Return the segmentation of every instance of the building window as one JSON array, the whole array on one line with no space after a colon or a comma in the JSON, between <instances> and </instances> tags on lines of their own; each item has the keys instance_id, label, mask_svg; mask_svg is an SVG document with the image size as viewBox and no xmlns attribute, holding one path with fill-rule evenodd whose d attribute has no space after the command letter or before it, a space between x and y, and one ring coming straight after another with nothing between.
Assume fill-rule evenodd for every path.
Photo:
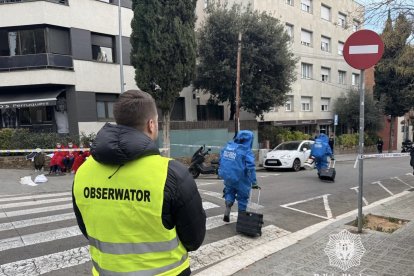
<instances>
[{"instance_id":1,"label":"building window","mask_svg":"<svg viewBox=\"0 0 414 276\"><path fill-rule=\"evenodd\" d=\"M185 99L184 97L181 97L177 98L174 104L174 106L171 112L171 120L174 121L185 121Z\"/></svg>"},{"instance_id":2,"label":"building window","mask_svg":"<svg viewBox=\"0 0 414 276\"><path fill-rule=\"evenodd\" d=\"M352 85L355 86L359 86L360 80L360 75L358 74L352 73Z\"/></svg>"},{"instance_id":3,"label":"building window","mask_svg":"<svg viewBox=\"0 0 414 276\"><path fill-rule=\"evenodd\" d=\"M197 120L200 121L216 120L220 121L224 120L224 106L214 105L207 104L209 105L197 105Z\"/></svg>"},{"instance_id":4,"label":"building window","mask_svg":"<svg viewBox=\"0 0 414 276\"><path fill-rule=\"evenodd\" d=\"M310 97L301 97L301 111L303 111L307 112L311 111L311 106L312 98Z\"/></svg>"},{"instance_id":5,"label":"building window","mask_svg":"<svg viewBox=\"0 0 414 276\"><path fill-rule=\"evenodd\" d=\"M96 102L97 106L97 114L98 120L112 120L114 119L113 112L113 108L114 102L104 101L98 101Z\"/></svg>"},{"instance_id":6,"label":"building window","mask_svg":"<svg viewBox=\"0 0 414 276\"><path fill-rule=\"evenodd\" d=\"M293 96L289 96L286 102L285 103L285 111L290 112L294 111L293 110Z\"/></svg>"},{"instance_id":7,"label":"building window","mask_svg":"<svg viewBox=\"0 0 414 276\"><path fill-rule=\"evenodd\" d=\"M321 18L325 20L330 21L331 19L331 8L327 6L323 5L321 7Z\"/></svg>"},{"instance_id":8,"label":"building window","mask_svg":"<svg viewBox=\"0 0 414 276\"><path fill-rule=\"evenodd\" d=\"M92 59L98 61L102 62L113 63L114 61L114 55L113 57L114 51L114 38L111 36L109 36L98 34L91 33L92 49Z\"/></svg>"},{"instance_id":9,"label":"building window","mask_svg":"<svg viewBox=\"0 0 414 276\"><path fill-rule=\"evenodd\" d=\"M321 67L321 80L324 82L329 82L330 80L330 68L325 67Z\"/></svg>"},{"instance_id":10,"label":"building window","mask_svg":"<svg viewBox=\"0 0 414 276\"><path fill-rule=\"evenodd\" d=\"M312 40L312 32L302 29L301 32L301 44L307 46L311 47L312 43L311 44Z\"/></svg>"},{"instance_id":11,"label":"building window","mask_svg":"<svg viewBox=\"0 0 414 276\"><path fill-rule=\"evenodd\" d=\"M66 55L70 55L70 40L69 31L65 29L59 28L45 27L47 28L22 29L20 30L5 30L7 29L0 30L0 56L10 56L29 55L45 53L52 53Z\"/></svg>"},{"instance_id":12,"label":"building window","mask_svg":"<svg viewBox=\"0 0 414 276\"><path fill-rule=\"evenodd\" d=\"M331 46L330 48L331 41L330 43L331 39L328 37L322 36L321 39L321 50L326 52L330 52L330 51Z\"/></svg>"},{"instance_id":13,"label":"building window","mask_svg":"<svg viewBox=\"0 0 414 276\"><path fill-rule=\"evenodd\" d=\"M311 79L312 77L312 64L302 63L301 66L302 75L302 79Z\"/></svg>"},{"instance_id":14,"label":"building window","mask_svg":"<svg viewBox=\"0 0 414 276\"><path fill-rule=\"evenodd\" d=\"M286 4L293 6L294 6L294 0L286 0Z\"/></svg>"},{"instance_id":15,"label":"building window","mask_svg":"<svg viewBox=\"0 0 414 276\"><path fill-rule=\"evenodd\" d=\"M306 12L311 13L312 11L311 6L312 8L312 1L310 0L301 0L301 10Z\"/></svg>"},{"instance_id":16,"label":"building window","mask_svg":"<svg viewBox=\"0 0 414 276\"><path fill-rule=\"evenodd\" d=\"M344 85L346 84L346 71L343 71L339 70L338 73L338 83Z\"/></svg>"},{"instance_id":17,"label":"building window","mask_svg":"<svg viewBox=\"0 0 414 276\"><path fill-rule=\"evenodd\" d=\"M291 41L293 41L294 35L294 26L288 23L287 22L285 26L286 30L286 31L289 36Z\"/></svg>"},{"instance_id":18,"label":"building window","mask_svg":"<svg viewBox=\"0 0 414 276\"><path fill-rule=\"evenodd\" d=\"M346 28L346 15L341 13L340 13L338 15L338 25L342 27L342 28Z\"/></svg>"},{"instance_id":19,"label":"building window","mask_svg":"<svg viewBox=\"0 0 414 276\"><path fill-rule=\"evenodd\" d=\"M328 98L321 98L321 111L329 111L330 99Z\"/></svg>"},{"instance_id":20,"label":"building window","mask_svg":"<svg viewBox=\"0 0 414 276\"><path fill-rule=\"evenodd\" d=\"M360 23L358 21L354 20L353 23L353 32L355 32L359 30L360 28Z\"/></svg>"},{"instance_id":21,"label":"building window","mask_svg":"<svg viewBox=\"0 0 414 276\"><path fill-rule=\"evenodd\" d=\"M338 55L341 55L342 57L343 53L344 43L339 41L338 44Z\"/></svg>"}]
</instances>

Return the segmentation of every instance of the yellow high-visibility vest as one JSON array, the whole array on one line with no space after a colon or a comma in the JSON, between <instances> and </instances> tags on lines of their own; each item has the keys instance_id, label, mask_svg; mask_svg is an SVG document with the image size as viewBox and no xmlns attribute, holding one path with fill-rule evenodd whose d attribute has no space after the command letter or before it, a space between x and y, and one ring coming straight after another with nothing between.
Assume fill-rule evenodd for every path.
<instances>
[{"instance_id":1,"label":"yellow high-visibility vest","mask_svg":"<svg viewBox=\"0 0 414 276\"><path fill-rule=\"evenodd\" d=\"M162 224L162 210L164 195L164 188L167 175L169 159L158 155L152 155L129 162L121 167L117 165L108 165L100 164L91 157L87 160L77 172L74 183L74 194L76 202L82 216L88 235L93 266L93 275L144 275L177 275L189 267L189 259L187 251L179 240L175 228L168 230Z\"/></svg>"}]
</instances>

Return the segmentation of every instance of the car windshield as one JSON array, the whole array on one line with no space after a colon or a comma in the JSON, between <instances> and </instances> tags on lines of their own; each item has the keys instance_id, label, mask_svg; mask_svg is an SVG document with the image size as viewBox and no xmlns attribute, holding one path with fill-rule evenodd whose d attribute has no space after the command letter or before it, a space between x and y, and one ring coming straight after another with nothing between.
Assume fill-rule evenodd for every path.
<instances>
[{"instance_id":1,"label":"car windshield","mask_svg":"<svg viewBox=\"0 0 414 276\"><path fill-rule=\"evenodd\" d=\"M274 150L274 151L281 150L297 150L300 143L301 142L284 142L286 143L282 143L277 146Z\"/></svg>"}]
</instances>

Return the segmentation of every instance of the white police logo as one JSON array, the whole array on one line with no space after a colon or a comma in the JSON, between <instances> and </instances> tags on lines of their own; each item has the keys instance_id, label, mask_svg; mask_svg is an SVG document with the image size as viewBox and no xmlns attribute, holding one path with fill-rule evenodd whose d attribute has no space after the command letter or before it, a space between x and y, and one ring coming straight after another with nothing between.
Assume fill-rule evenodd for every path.
<instances>
[{"instance_id":1,"label":"white police logo","mask_svg":"<svg viewBox=\"0 0 414 276\"><path fill-rule=\"evenodd\" d=\"M328 256L330 265L337 267L345 271L351 267L360 265L361 259L366 250L362 244L361 239L359 235L353 234L346 230L342 230L340 233L331 235L328 243L324 251Z\"/></svg>"}]
</instances>

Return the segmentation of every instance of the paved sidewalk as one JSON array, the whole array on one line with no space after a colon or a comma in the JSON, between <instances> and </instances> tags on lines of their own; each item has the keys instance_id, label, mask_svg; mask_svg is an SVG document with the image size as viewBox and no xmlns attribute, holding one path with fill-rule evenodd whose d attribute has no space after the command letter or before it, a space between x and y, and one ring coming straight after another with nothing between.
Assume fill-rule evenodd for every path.
<instances>
[{"instance_id":1,"label":"paved sidewalk","mask_svg":"<svg viewBox=\"0 0 414 276\"><path fill-rule=\"evenodd\" d=\"M391 201L364 210L364 214L373 214L388 217L410 220L410 222L391 234L369 230L363 230L362 234L358 235L361 239L362 244L366 250L361 259L360 264L350 268L344 271L337 267L330 265L328 257L324 251L330 240L330 235L337 234L345 229L353 233L356 228L346 225L357 216L354 214L346 217L323 228L314 234L251 265L233 275L239 276L254 275L265 275L280 276L284 275L313 276L355 276L359 275L380 276L414 276L414 192L407 192L404 195Z\"/></svg>"}]
</instances>

